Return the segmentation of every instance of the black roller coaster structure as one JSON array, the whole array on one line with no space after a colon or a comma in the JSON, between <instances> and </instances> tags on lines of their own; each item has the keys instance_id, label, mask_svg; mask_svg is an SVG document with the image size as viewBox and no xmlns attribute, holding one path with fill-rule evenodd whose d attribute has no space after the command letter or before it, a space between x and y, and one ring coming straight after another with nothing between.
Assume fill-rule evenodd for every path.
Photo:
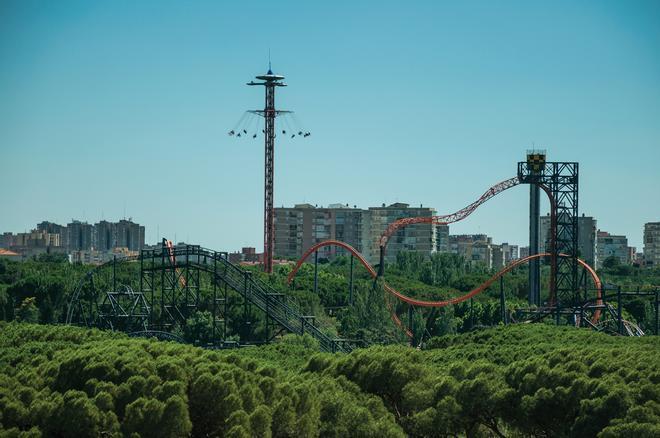
<instances>
[{"instance_id":1,"label":"black roller coaster structure","mask_svg":"<svg viewBox=\"0 0 660 438\"><path fill-rule=\"evenodd\" d=\"M185 327L189 318L197 311L208 311L212 318L212 333L207 347L221 348L254 343L253 313L257 310L265 314L265 325L261 327L262 337L267 343L285 332L302 335L308 334L317 340L323 350L333 352L350 351L357 343L336 337L332 327L317 320L315 316L306 314L290 296L280 293L245 269L229 261L228 253L214 251L195 245L175 246L164 238L161 248L142 250L138 256L117 259L91 269L78 283L70 298L66 320L67 324L121 331L137 336L146 336L169 340L182 340L180 330ZM230 340L230 333L236 334L238 339Z\"/></svg>"}]
</instances>

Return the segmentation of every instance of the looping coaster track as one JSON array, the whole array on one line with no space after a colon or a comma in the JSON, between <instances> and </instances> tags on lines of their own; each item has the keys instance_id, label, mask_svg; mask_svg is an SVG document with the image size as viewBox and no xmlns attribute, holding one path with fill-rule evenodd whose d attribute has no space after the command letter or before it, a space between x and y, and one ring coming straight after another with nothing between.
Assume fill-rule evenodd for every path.
<instances>
[{"instance_id":1,"label":"looping coaster track","mask_svg":"<svg viewBox=\"0 0 660 438\"><path fill-rule=\"evenodd\" d=\"M495 281L518 266L537 258L550 257L551 253L542 253L515 260L472 290L463 295L445 300L431 301L416 299L400 292L384 282L383 287L387 293L403 302L413 306L420 307L438 308L458 304L476 296L487 290ZM287 278L287 283L291 283L306 259L317 250L326 246L337 246L345 249L357 258L360 263L364 266L372 278L376 279L378 275L376 271L368 262L363 255L350 245L336 240L328 240L318 243L309 248L299 260ZM578 259L578 263L588 272L594 283L596 290L596 306L602 305L602 297L601 293L602 283L594 269L582 260ZM392 318L397 325L406 331L407 335L411 336L411 332L404 327L392 308L389 308ZM591 321L594 325L600 318L600 309L596 309ZM560 253L559 257L569 257Z\"/></svg>"},{"instance_id":2,"label":"looping coaster track","mask_svg":"<svg viewBox=\"0 0 660 438\"><path fill-rule=\"evenodd\" d=\"M335 246L343 248L356 257L374 279L383 276L384 254L389 238L398 230L414 224L423 224L444 225L460 221L466 218L480 206L493 197L502 192L523 183L520 177L515 177L503 181L491 187L475 201L467 206L451 214L436 216L402 218L390 224L383 233L379 240L380 248L380 267L378 272L372 267L362 254L350 245L344 242L336 240L329 240L320 242L312 246L304 253L288 276L287 281L291 282L306 259L317 250L326 246ZM547 257L551 259L551 275L550 306L558 306L555 294L555 285L558 259L572 259L574 264L584 268L592 279L596 290L595 309L590 323L595 324L599 321L601 314L600 308L603 304L602 297L602 284L594 269L584 261L570 254L560 253L555 241L550 241L550 253L535 254L514 261L499 271L483 283L467 293L451 299L435 301L419 300L403 294L383 281L383 288L388 294L411 306L437 308L461 303L485 291L498 279L518 266L533 260ZM551 235L556 236L557 204L551 189L544 184L538 184L548 196L550 202L551 218ZM391 304L387 302L393 321L411 337L412 333L401 322Z\"/></svg>"}]
</instances>

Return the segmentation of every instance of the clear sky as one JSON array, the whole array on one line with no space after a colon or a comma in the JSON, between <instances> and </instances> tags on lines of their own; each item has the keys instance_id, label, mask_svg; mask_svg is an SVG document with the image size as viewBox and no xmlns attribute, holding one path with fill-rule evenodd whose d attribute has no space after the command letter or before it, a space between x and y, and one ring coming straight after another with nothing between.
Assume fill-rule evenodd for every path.
<instances>
[{"instance_id":1,"label":"clear sky","mask_svg":"<svg viewBox=\"0 0 660 438\"><path fill-rule=\"evenodd\" d=\"M312 136L301 141L277 138L275 200L277 206L306 202L322 205L339 202L366 207L399 201L435 207L440 214L452 212L473 201L494 183L515 175L517 162L532 145L547 149L549 160L580 162L580 212L597 217L599 229L628 236L630 243L641 248L643 223L660 219L660 1L429 1L235 2L225 1L57 1L3 0L0 7L0 231L25 231L42 219L65 223L74 217L92 222L130 217L146 226L148 243L161 235L225 251L262 244L263 190L263 141L231 138L227 134L247 109L263 108L263 89L244 84L266 70L270 48L274 72L285 75L289 88L278 90L277 105L294 111ZM451 233L487 233L496 240L524 244L527 240L528 188L515 188L488 202L465 221L450 228Z\"/></svg>"}]
</instances>

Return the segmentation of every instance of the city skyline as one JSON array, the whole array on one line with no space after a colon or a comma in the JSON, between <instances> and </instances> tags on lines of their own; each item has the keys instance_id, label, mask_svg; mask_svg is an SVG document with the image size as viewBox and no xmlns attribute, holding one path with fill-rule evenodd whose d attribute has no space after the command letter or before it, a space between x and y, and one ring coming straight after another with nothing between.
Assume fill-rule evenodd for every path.
<instances>
[{"instance_id":1,"label":"city skyline","mask_svg":"<svg viewBox=\"0 0 660 438\"><path fill-rule=\"evenodd\" d=\"M166 237L219 249L262 245L263 144L228 138L227 133L246 109L260 108L263 96L243 84L267 69L267 48L263 43L264 28L278 45L271 45L274 72L284 74L290 86L277 95L283 107L294 109L313 135L304 143L277 140L275 154L275 207L305 202L324 205L338 202L364 206L402 202L433 207L442 215L463 208L496 182L515 175L515 163L524 159L525 150L535 146L547 149L548 159L580 162L580 212L598 218L600 229L628 236L630 245L641 249L644 223L658 221L657 193L660 156L660 33L656 25L660 8L655 2L536 5L491 5L483 1L464 6L421 2L412 8L388 2L377 8L351 5L349 14L317 4L261 5L258 11L237 5L144 3L140 5L65 3L56 8L45 2L10 2L5 4L0 33L0 55L10 61L0 75L0 157L5 165L0 173L0 205L8 206L0 220L0 231L16 231L45 218L62 224L74 217L92 222L102 216L133 216L147 227L147 241ZM451 226L455 234L487 233L496 240L527 244L527 190L518 188L487 203L465 222Z\"/></svg>"},{"instance_id":2,"label":"city skyline","mask_svg":"<svg viewBox=\"0 0 660 438\"><path fill-rule=\"evenodd\" d=\"M116 222L104 217L96 220L88 220L77 218L72 218L67 221L55 221L48 218L44 219L39 219L34 227L26 227L22 230L6 230L0 229L0 239L5 235L29 234L36 231L56 232L48 229L52 227L65 229L71 224L81 224L93 227L106 224L111 225L122 223L134 224L142 228L141 236L144 245L159 245L163 238L170 240L174 243L197 244L200 242L194 242L183 239L168 239L168 236L158 236L158 230L154 233L131 217L119 217ZM431 206L414 206L406 204L396 203L392 205L385 205L365 207L336 203L325 206L308 204L298 204L291 206L275 208L276 212L297 211L310 211L335 210L344 211L348 213L352 211L361 214L376 210L389 210L396 206L402 207L407 212L402 215L394 215L388 218L388 224L397 218L415 216L418 211L434 213L435 209ZM580 250L585 261L595 266L593 255L588 252L584 253L587 242L595 243L597 235L618 235L610 230L604 230L596 226L597 219L583 214L578 219L578 225L580 229ZM452 223L433 227L443 227L447 229L446 233L448 237L455 237L475 235L482 235L487 237L495 243L523 248L527 248L528 242L516 242L510 239L493 238L487 229L483 233L457 232L453 229L458 223ZM363 250L366 256L375 250L377 237L383 230L370 233L361 243L353 243L350 239L340 239L352 244L357 248L364 246ZM547 249L545 242L548 238L549 214L540 217L541 221L540 251L544 253ZM441 243L438 239L432 246L439 252L447 252L447 249L440 249L446 242ZM648 222L642 225L642 234L646 235L648 226L655 226L660 222ZM236 252L240 249L257 247L245 245L235 248L222 248L229 252ZM645 245L637 247L629 244L629 249L635 249L637 253L642 253ZM285 219L280 226L289 227ZM632 241L630 236L623 234L627 241ZM65 235L62 246L67 246ZM410 229L415 230L419 226L413 225ZM155 235L154 239L148 238L150 234ZM92 249L100 249L96 246L92 245ZM583 224L584 219L589 222Z\"/></svg>"}]
</instances>

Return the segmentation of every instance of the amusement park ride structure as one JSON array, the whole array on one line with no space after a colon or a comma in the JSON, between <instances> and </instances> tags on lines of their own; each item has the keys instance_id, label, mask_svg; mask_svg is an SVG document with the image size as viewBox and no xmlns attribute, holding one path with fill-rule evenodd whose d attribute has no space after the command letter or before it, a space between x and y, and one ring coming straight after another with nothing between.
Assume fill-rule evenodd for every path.
<instances>
[{"instance_id":1,"label":"amusement park ride structure","mask_svg":"<svg viewBox=\"0 0 660 438\"><path fill-rule=\"evenodd\" d=\"M288 86L283 81L285 76L274 74L269 62L268 72L264 75L255 76L260 82L251 81L246 85L253 86L263 86L265 90L265 105L263 110L251 110L246 112L235 128L230 131L228 135L238 138L251 138L255 139L260 136L259 130L261 126L259 118L263 118L264 122L261 131L264 137L264 148L265 154L264 167L264 271L272 274L274 249L274 178L275 140L277 136L275 126L275 118L283 116L284 129L281 130L282 136L289 139L310 137L311 133L302 129L300 125L295 118L293 111L275 109L275 88ZM256 120L248 116L257 116Z\"/></svg>"},{"instance_id":2,"label":"amusement park ride structure","mask_svg":"<svg viewBox=\"0 0 660 438\"><path fill-rule=\"evenodd\" d=\"M265 174L264 191L265 195L264 200L264 268L267 273L271 273L273 264L274 240L274 213L273 209L274 183L274 153L275 131L275 117L279 114L285 113L285 111L275 109L275 88L287 86L282 81L284 76L273 74L270 65L267 74L255 77L262 82L251 81L247 85L254 86L259 85L265 87L265 107L263 111L258 110L252 112L263 116L265 120L264 136L265 140Z\"/></svg>"},{"instance_id":3,"label":"amusement park ride structure","mask_svg":"<svg viewBox=\"0 0 660 438\"><path fill-rule=\"evenodd\" d=\"M344 248L351 255L350 288L352 292L353 260L355 256L374 279L374 287L381 287L393 320L415 344L423 341L414 334L412 313L417 309L445 307L469 300L490 288L499 280L502 323L508 323L502 277L519 265L544 258L550 259L550 287L547 301L541 302L539 293L530 293L529 308L517 310L518 320L537 321L552 316L560 322L602 330L607 328L618 334L641 335L643 330L622 318L622 299L630 294L655 296L655 334L658 328L658 291L647 293L627 293L618 288L615 295L603 285L595 271L577 256L578 163L546 162L544 154L528 153L526 161L518 163L518 175L493 186L473 203L454 213L440 216L404 218L391 223L380 238L380 263L377 272L357 250L344 242L333 240L320 242L308 249L287 278L291 282L304 261L314 253L315 271L314 292L318 286L318 248L331 245ZM66 323L91 326L168 339L179 339L178 334L195 312L207 310L213 319L209 346L216 348L251 343L255 330L250 318L255 309L265 314L265 341L273 340L284 331L314 336L325 351L350 351L357 343L331 336L333 330L305 312L288 295L280 293L245 269L230 262L227 253L208 250L195 245L175 246L164 238L160 249L143 249L138 256L115 260L92 270L80 281L70 298ZM468 293L451 299L432 301L416 299L398 291L384 281L385 269L384 256L388 240L398 230L418 223L447 224L465 219L481 205L498 194L520 184L529 184L538 187L548 195L551 209L550 251L514 261ZM407 327L399 316L401 307L388 301L389 296L408 308ZM603 315L615 322L615 329L603 324ZM231 333L238 335L239 341L229 341ZM591 278L594 287L587 287L587 278ZM578 275L581 267L585 275ZM616 299L616 308L611 304Z\"/></svg>"}]
</instances>

